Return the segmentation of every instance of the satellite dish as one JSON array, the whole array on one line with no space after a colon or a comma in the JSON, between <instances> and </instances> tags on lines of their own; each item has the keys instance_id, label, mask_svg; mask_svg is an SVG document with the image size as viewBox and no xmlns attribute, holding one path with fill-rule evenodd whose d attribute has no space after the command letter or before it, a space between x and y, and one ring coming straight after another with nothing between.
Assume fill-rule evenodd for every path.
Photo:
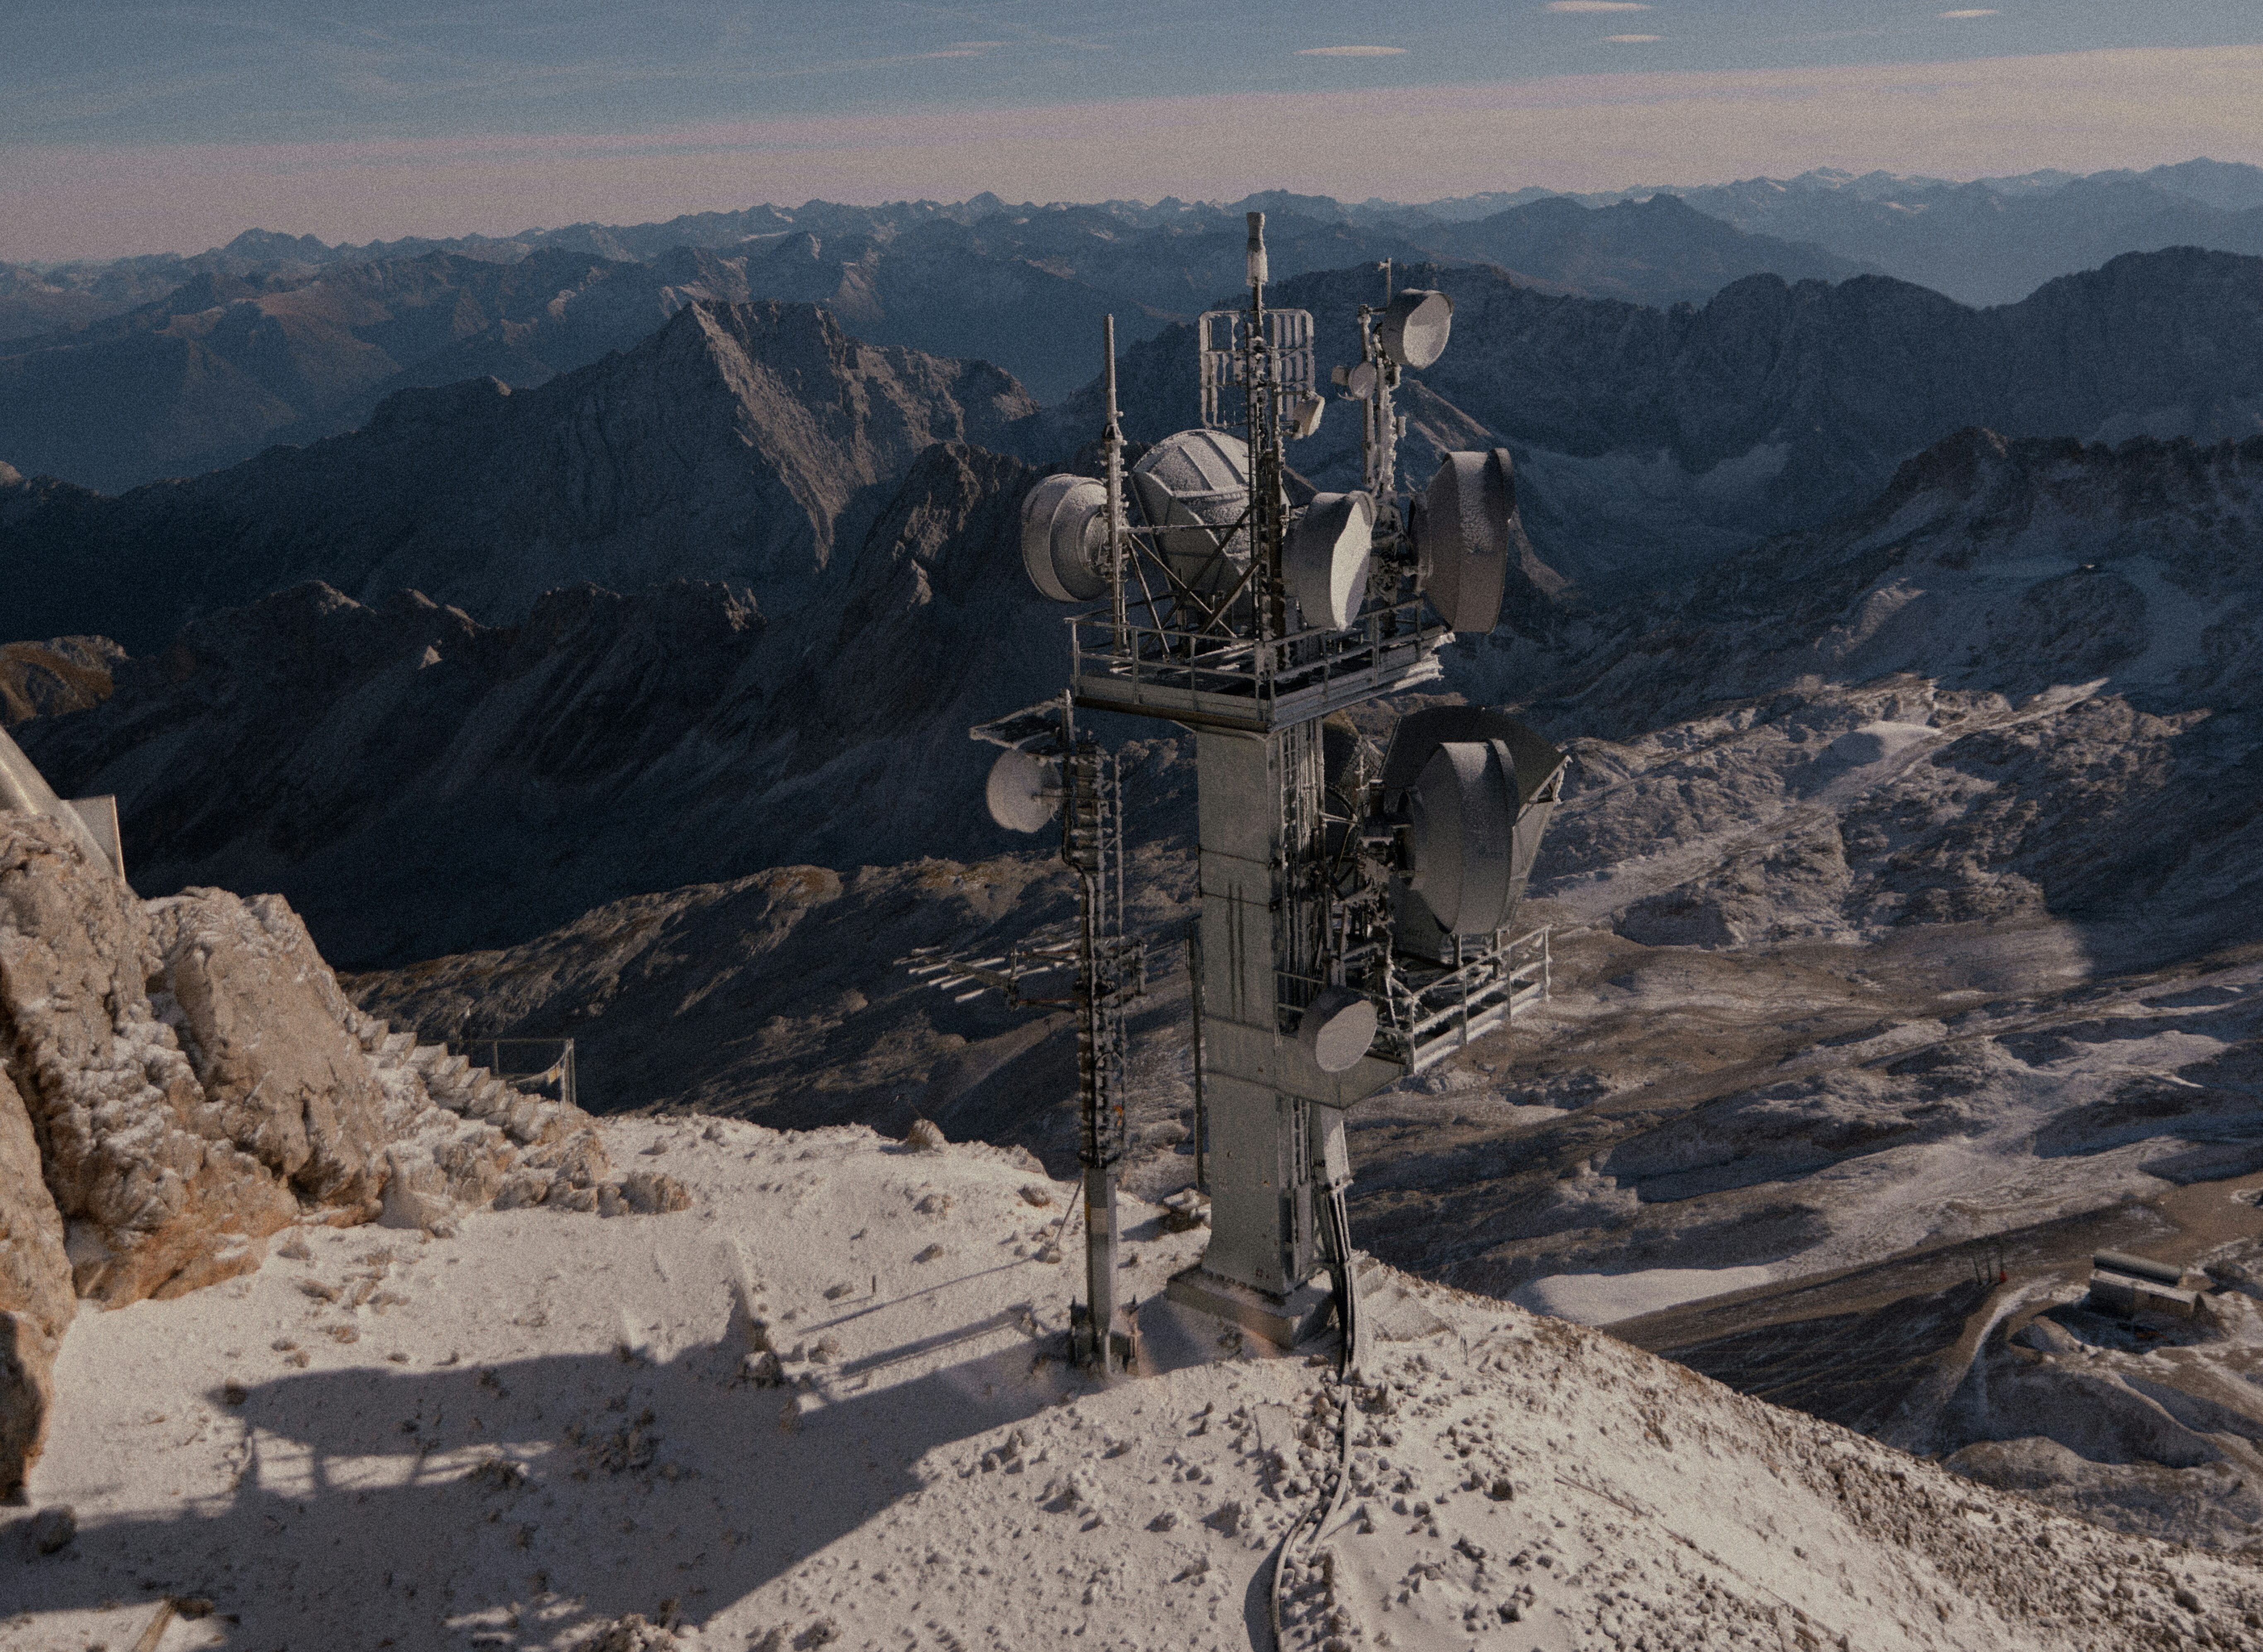
<instances>
[{"instance_id":1,"label":"satellite dish","mask_svg":"<svg viewBox=\"0 0 2263 1652\"><path fill-rule=\"evenodd\" d=\"M1053 516L1061 501L1081 479L1066 474L1045 476L1023 498L1021 547L1025 571L1041 591L1052 599L1066 602L1077 599L1061 585L1053 570L1052 549Z\"/></svg>"},{"instance_id":2,"label":"satellite dish","mask_svg":"<svg viewBox=\"0 0 2263 1652\"><path fill-rule=\"evenodd\" d=\"M1371 363L1363 361L1348 366L1338 366L1332 373L1333 382L1345 389L1348 398L1355 400L1366 400L1373 395L1376 382L1376 369Z\"/></svg>"},{"instance_id":3,"label":"satellite dish","mask_svg":"<svg viewBox=\"0 0 2263 1652\"><path fill-rule=\"evenodd\" d=\"M1175 575L1189 589L1206 595L1225 591L1237 583L1249 559L1246 532L1228 532L1247 512L1250 464L1247 446L1240 438L1216 430L1181 431L1155 445L1132 468L1132 482L1149 521L1163 528L1160 549Z\"/></svg>"},{"instance_id":4,"label":"satellite dish","mask_svg":"<svg viewBox=\"0 0 2263 1652\"><path fill-rule=\"evenodd\" d=\"M1440 291L1408 288L1395 294L1377 324L1377 338L1385 357L1402 366L1417 369L1427 368L1441 357L1449 339L1453 307L1450 298Z\"/></svg>"},{"instance_id":5,"label":"satellite dish","mask_svg":"<svg viewBox=\"0 0 2263 1652\"><path fill-rule=\"evenodd\" d=\"M1294 1036L1322 1072L1333 1074L1350 1070L1369 1051L1378 1026L1378 1015L1373 1002L1365 996L1341 986L1324 989L1301 1013Z\"/></svg>"},{"instance_id":6,"label":"satellite dish","mask_svg":"<svg viewBox=\"0 0 2263 1652\"><path fill-rule=\"evenodd\" d=\"M1051 559L1055 579L1076 601L1088 601L1103 594L1107 590L1106 488L1097 481L1080 479L1077 485L1066 491L1053 513L1051 538Z\"/></svg>"},{"instance_id":7,"label":"satellite dish","mask_svg":"<svg viewBox=\"0 0 2263 1652\"><path fill-rule=\"evenodd\" d=\"M1030 834L1043 829L1058 813L1059 784L1057 763L1017 749L1003 750L990 771L986 786L986 803L994 822L1009 830Z\"/></svg>"},{"instance_id":8,"label":"satellite dish","mask_svg":"<svg viewBox=\"0 0 2263 1652\"><path fill-rule=\"evenodd\" d=\"M1307 626L1339 630L1350 624L1364 603L1376 508L1371 496L1363 492L1319 495L1289 531L1285 558L1287 581Z\"/></svg>"},{"instance_id":9,"label":"satellite dish","mask_svg":"<svg viewBox=\"0 0 2263 1652\"><path fill-rule=\"evenodd\" d=\"M1441 706L1408 713L1394 729L1381 779L1385 815L1407 824L1412 888L1448 934L1481 934L1505 927L1513 918L1559 790L1565 755L1547 740L1506 714L1481 706Z\"/></svg>"},{"instance_id":10,"label":"satellite dish","mask_svg":"<svg viewBox=\"0 0 2263 1652\"><path fill-rule=\"evenodd\" d=\"M1504 448L1488 453L1446 453L1423 497L1416 527L1426 595L1450 627L1457 632L1489 633L1499 620L1510 547L1509 520L1515 508L1512 459Z\"/></svg>"},{"instance_id":11,"label":"satellite dish","mask_svg":"<svg viewBox=\"0 0 2263 1652\"><path fill-rule=\"evenodd\" d=\"M1448 742L1436 748L1415 784L1410 801L1412 886L1445 931L1457 935L1482 933L1501 927L1513 907L1515 893L1511 886L1518 799L1515 792L1514 762L1503 742Z\"/></svg>"},{"instance_id":12,"label":"satellite dish","mask_svg":"<svg viewBox=\"0 0 2263 1652\"><path fill-rule=\"evenodd\" d=\"M1024 497L1022 509L1021 549L1025 569L1042 593L1061 602L1089 601L1105 591L1105 489L1099 482L1069 474L1045 476Z\"/></svg>"},{"instance_id":13,"label":"satellite dish","mask_svg":"<svg viewBox=\"0 0 2263 1652\"><path fill-rule=\"evenodd\" d=\"M1289 433L1291 439L1303 439L1315 434L1320 424L1326 404L1324 399L1317 395L1305 395L1299 399L1293 409Z\"/></svg>"}]
</instances>

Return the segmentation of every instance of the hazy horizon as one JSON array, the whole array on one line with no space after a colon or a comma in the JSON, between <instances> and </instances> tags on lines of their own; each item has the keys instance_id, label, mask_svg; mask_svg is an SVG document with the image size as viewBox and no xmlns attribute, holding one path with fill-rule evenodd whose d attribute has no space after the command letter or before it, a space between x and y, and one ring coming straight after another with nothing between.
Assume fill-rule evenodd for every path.
<instances>
[{"instance_id":1,"label":"hazy horizon","mask_svg":"<svg viewBox=\"0 0 2263 1652\"><path fill-rule=\"evenodd\" d=\"M989 190L1009 199L1234 199L1262 188L1409 201L1529 186L1580 192L1791 175L1819 166L1956 178L2145 167L2200 156L2263 163L2252 88L2263 82L2263 11L2230 0L2202 0L2126 15L2071 0L1992 7L1703 0L1421 0L1383 18L1345 0L1230 7L1166 0L1135 8L988 0L948 8L850 0L814 15L697 0L623 11L575 0L489 0L440 11L378 0L346 25L305 11L227 1L194 10L118 2L11 22L0 69L0 258L60 261L221 245L250 225L333 242L512 232L539 224L648 221L760 201L962 199Z\"/></svg>"}]
</instances>

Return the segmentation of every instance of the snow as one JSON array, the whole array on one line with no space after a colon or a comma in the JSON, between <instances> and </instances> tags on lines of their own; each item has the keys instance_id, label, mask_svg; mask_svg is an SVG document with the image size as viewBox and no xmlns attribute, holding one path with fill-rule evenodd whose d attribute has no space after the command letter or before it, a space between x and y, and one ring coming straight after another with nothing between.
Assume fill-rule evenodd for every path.
<instances>
[{"instance_id":1,"label":"snow","mask_svg":"<svg viewBox=\"0 0 2263 1652\"><path fill-rule=\"evenodd\" d=\"M63 1404L32 1499L76 1509L80 1535L56 1556L10 1561L9 1652L134 1645L166 1597L213 1607L165 1631L166 1652L197 1647L574 1648L631 1613L677 1622L685 1648L1233 1648L1269 1645L1274 1549L1303 1526L1279 1574L1290 1648L2116 1648L2196 1611L2223 1639L2263 1600L2252 1563L2103 1532L1802 1415L1775 1409L1587 1330L1364 1264L1373 1338L1356 1385L1160 1300L1164 1278L1198 1253L1204 1234L1164 1235L1146 1206L1127 1207L1126 1293L1141 1299L1142 1374L1103 1387L1059 1359L1080 1247L1052 1248L1072 1194L1018 1155L966 1143L925 1154L851 1127L796 1134L694 1119L611 1122L606 1146L619 1162L655 1161L698 1192L692 1212L608 1219L530 1209L468 1218L455 1240L314 1228L278 1246L258 1273L181 1298L80 1318L58 1370ZM759 1341L778 1355L784 1387L749 1380Z\"/></svg>"},{"instance_id":2,"label":"snow","mask_svg":"<svg viewBox=\"0 0 2263 1652\"><path fill-rule=\"evenodd\" d=\"M1781 1276L1782 1270L1766 1265L1719 1268L1657 1268L1625 1273L1585 1273L1554 1275L1529 1281L1507 1299L1530 1310L1590 1326L1599 1326L1721 1294L1766 1284Z\"/></svg>"}]
</instances>

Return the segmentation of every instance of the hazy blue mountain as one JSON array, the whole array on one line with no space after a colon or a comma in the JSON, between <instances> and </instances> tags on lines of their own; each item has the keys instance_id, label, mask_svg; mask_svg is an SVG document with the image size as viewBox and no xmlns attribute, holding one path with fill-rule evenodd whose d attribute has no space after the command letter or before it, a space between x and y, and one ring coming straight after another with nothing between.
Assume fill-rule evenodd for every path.
<instances>
[{"instance_id":1,"label":"hazy blue mountain","mask_svg":"<svg viewBox=\"0 0 2263 1652\"><path fill-rule=\"evenodd\" d=\"M2199 161L2144 173L2103 173L2082 178L2057 174L1969 183L1818 170L1788 181L1761 179L1675 192L1693 207L1749 232L1808 242L1976 305L2013 302L2054 277L2101 264L2120 253L2187 246L2263 254L2263 169Z\"/></svg>"}]
</instances>

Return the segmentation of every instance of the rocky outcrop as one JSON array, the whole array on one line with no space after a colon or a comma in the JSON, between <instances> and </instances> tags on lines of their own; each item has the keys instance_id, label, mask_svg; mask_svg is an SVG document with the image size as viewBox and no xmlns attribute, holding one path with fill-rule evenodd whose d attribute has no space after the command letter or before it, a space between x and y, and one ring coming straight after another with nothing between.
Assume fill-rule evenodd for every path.
<instances>
[{"instance_id":1,"label":"rocky outcrop","mask_svg":"<svg viewBox=\"0 0 2263 1652\"><path fill-rule=\"evenodd\" d=\"M148 909L161 965L161 1012L175 1030L223 1130L304 1202L365 1217L375 1215L385 1180L384 1145L389 1134L386 1092L362 1049L343 1025L349 1007L301 923L279 897L266 895L247 902L221 889L196 889L150 904Z\"/></svg>"},{"instance_id":2,"label":"rocky outcrop","mask_svg":"<svg viewBox=\"0 0 2263 1652\"><path fill-rule=\"evenodd\" d=\"M491 1203L615 1214L685 1208L690 1195L669 1178L647 1172L614 1177L592 1120L572 1104L521 1090L445 1049L419 1044L351 1005L286 902L199 888L145 905L63 822L42 815L0 809L0 1496L12 1489L37 1453L55 1400L52 1373L60 1341L81 1297L107 1307L183 1293L258 1266L271 1235L296 1222L385 1224L448 1234L466 1211Z\"/></svg>"},{"instance_id":3,"label":"rocky outcrop","mask_svg":"<svg viewBox=\"0 0 2263 1652\"><path fill-rule=\"evenodd\" d=\"M258 1264L266 1236L296 1219L297 1205L286 1190L228 1134L221 1108L206 1097L168 1025L154 1011L145 985L161 962L140 904L106 867L90 864L77 843L53 822L0 813L0 1029L7 1063L42 1142L46 1181L69 1228L69 1250L77 1293L112 1305L193 1289Z\"/></svg>"},{"instance_id":4,"label":"rocky outcrop","mask_svg":"<svg viewBox=\"0 0 2263 1652\"><path fill-rule=\"evenodd\" d=\"M52 1375L55 1354L77 1305L64 1245L64 1225L42 1178L39 1148L28 1112L4 1069L0 1067L0 1498L14 1495L25 1470L40 1454L53 1408Z\"/></svg>"},{"instance_id":5,"label":"rocky outcrop","mask_svg":"<svg viewBox=\"0 0 2263 1652\"><path fill-rule=\"evenodd\" d=\"M97 706L112 692L112 667L125 658L124 650L105 637L76 636L38 641L0 643L0 728L12 727L37 716L57 715ZM0 486L18 478L0 475Z\"/></svg>"}]
</instances>

